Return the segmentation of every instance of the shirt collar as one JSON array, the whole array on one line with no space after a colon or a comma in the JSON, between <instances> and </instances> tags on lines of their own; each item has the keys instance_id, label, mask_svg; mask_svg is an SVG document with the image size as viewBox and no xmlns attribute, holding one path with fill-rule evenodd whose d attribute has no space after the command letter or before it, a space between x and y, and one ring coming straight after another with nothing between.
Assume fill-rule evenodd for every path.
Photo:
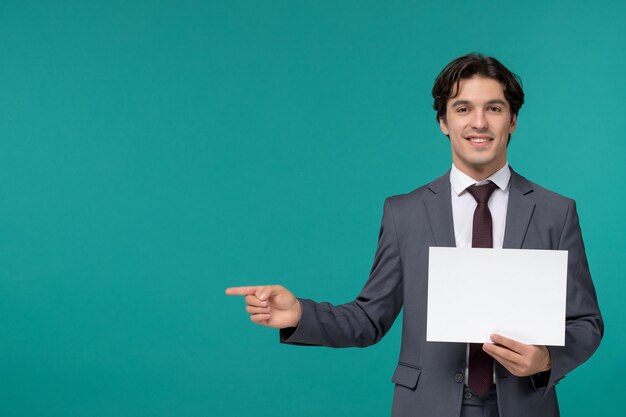
<instances>
[{"instance_id":1,"label":"shirt collar","mask_svg":"<svg viewBox=\"0 0 626 417\"><path fill-rule=\"evenodd\" d=\"M474 179L462 172L453 164L450 173L450 181L453 191L458 195L465 191L467 187L475 184L479 185L491 180L500 190L505 190L508 186L511 175L511 172L507 161L504 166L486 179L478 182Z\"/></svg>"}]
</instances>

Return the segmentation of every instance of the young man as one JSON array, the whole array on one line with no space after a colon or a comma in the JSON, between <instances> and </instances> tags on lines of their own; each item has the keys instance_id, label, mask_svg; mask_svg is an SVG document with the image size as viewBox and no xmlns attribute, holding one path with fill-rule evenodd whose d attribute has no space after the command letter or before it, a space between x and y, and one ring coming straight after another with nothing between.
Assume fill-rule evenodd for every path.
<instances>
[{"instance_id":1,"label":"young man","mask_svg":"<svg viewBox=\"0 0 626 417\"><path fill-rule=\"evenodd\" d=\"M589 358L599 345L603 332L603 324L589 271L574 201L551 192L527 180L507 165L507 145L517 125L517 114L524 101L524 93L516 76L495 59L477 54L468 54L449 63L438 76L433 87L434 106L441 130L450 140L453 165L449 171L434 181L408 194L386 199L377 251L370 276L356 300L339 306L296 298L281 285L229 288L227 294L244 296L252 322L281 329L281 342L291 344L342 347L371 345L383 338L403 306L402 348L393 380L395 386L392 416L495 416L510 417L559 415L555 386L564 376ZM426 311L429 246L447 247L481 247L568 250L566 330L565 347L529 346L496 334L492 336L492 343L466 345L459 343L434 343L426 341ZM458 300L469 304L472 300Z\"/></svg>"}]
</instances>

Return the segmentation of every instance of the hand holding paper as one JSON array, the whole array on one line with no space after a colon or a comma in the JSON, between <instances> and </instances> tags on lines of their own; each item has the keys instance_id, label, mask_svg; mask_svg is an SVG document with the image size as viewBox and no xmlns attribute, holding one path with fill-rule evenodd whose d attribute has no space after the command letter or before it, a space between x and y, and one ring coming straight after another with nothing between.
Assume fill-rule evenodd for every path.
<instances>
[{"instance_id":1,"label":"hand holding paper","mask_svg":"<svg viewBox=\"0 0 626 417\"><path fill-rule=\"evenodd\" d=\"M544 346L529 345L495 334L491 336L492 343L484 343L483 350L490 355L508 370L512 374L520 377L533 375L551 369L551 360L549 350Z\"/></svg>"}]
</instances>

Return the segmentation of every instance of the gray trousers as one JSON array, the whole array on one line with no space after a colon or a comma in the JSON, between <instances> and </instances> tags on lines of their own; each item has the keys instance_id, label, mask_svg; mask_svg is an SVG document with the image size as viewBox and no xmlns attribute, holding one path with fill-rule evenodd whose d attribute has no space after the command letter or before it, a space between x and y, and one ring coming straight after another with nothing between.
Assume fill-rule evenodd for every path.
<instances>
[{"instance_id":1,"label":"gray trousers","mask_svg":"<svg viewBox=\"0 0 626 417\"><path fill-rule=\"evenodd\" d=\"M474 394L470 388L466 387L465 386L463 402L462 401L461 417L499 417L497 398L495 387L481 398Z\"/></svg>"}]
</instances>

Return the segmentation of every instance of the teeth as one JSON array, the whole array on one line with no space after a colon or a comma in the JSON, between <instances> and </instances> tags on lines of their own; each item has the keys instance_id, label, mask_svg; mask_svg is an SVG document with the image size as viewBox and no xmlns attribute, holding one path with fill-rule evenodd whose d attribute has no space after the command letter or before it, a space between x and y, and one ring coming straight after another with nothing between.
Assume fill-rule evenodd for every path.
<instances>
[{"instance_id":1,"label":"teeth","mask_svg":"<svg viewBox=\"0 0 626 417\"><path fill-rule=\"evenodd\" d=\"M483 143L489 141L489 139L487 138L469 138L469 140L475 143Z\"/></svg>"}]
</instances>

